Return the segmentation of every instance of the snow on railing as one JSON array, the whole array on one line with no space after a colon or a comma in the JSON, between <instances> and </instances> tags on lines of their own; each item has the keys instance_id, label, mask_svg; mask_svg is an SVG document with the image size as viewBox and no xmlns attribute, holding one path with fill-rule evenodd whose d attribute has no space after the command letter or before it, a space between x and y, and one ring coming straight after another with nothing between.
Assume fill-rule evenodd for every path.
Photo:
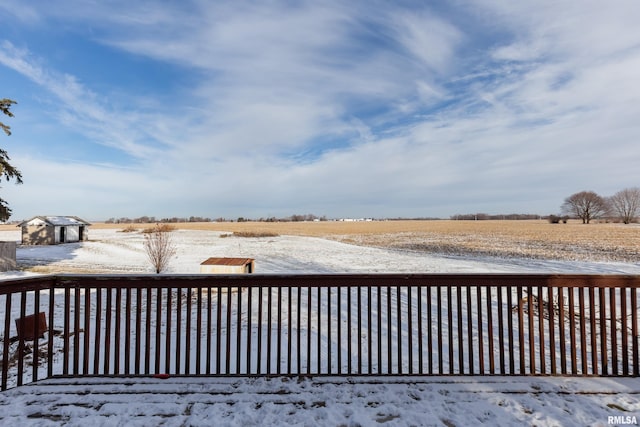
<instances>
[{"instance_id":1,"label":"snow on railing","mask_svg":"<svg viewBox=\"0 0 640 427\"><path fill-rule=\"evenodd\" d=\"M54 376L247 375L519 375L640 376L638 315L640 276L608 275L540 275L460 274L318 275L251 275L225 276L195 275L183 276L155 275L66 275L31 277L0 282L1 390Z\"/></svg>"}]
</instances>

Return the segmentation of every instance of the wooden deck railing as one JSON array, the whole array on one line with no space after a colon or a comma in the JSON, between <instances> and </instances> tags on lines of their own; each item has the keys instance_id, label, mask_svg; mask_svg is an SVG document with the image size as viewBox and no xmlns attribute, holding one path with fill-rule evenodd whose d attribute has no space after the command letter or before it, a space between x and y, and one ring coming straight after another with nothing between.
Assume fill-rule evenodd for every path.
<instances>
[{"instance_id":1,"label":"wooden deck railing","mask_svg":"<svg viewBox=\"0 0 640 427\"><path fill-rule=\"evenodd\" d=\"M326 275L150 276L66 275L35 277L0 282L1 390L50 376L211 375L533 375L640 376L638 315L640 276L596 275ZM30 317L45 313L46 331Z\"/></svg>"}]
</instances>

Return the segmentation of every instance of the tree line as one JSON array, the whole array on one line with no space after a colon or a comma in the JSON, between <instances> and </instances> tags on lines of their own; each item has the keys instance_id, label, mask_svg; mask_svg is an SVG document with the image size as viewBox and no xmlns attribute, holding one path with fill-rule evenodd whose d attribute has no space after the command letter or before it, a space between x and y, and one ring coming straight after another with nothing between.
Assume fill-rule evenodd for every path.
<instances>
[{"instance_id":1,"label":"tree line","mask_svg":"<svg viewBox=\"0 0 640 427\"><path fill-rule=\"evenodd\" d=\"M239 217L236 219L231 219L220 217L214 219L207 217L198 216L182 217L159 218L154 216L144 216L133 218L124 217L116 218L113 217L105 220L105 223L112 224L128 224L163 223L178 223L201 222L247 222L251 221L258 222L292 222L315 221L328 221L327 216L317 216L313 214L295 214L290 216L277 218L278 217L261 217L256 219L252 219L244 217Z\"/></svg>"},{"instance_id":2,"label":"tree line","mask_svg":"<svg viewBox=\"0 0 640 427\"><path fill-rule=\"evenodd\" d=\"M539 219L542 217L537 214L518 214L514 213L510 214L498 214L476 213L471 214L458 214L450 216L450 220L530 220Z\"/></svg>"},{"instance_id":3,"label":"tree line","mask_svg":"<svg viewBox=\"0 0 640 427\"><path fill-rule=\"evenodd\" d=\"M621 222L625 224L637 222L640 215L640 187L630 187L619 191L610 197L602 196L592 191L583 191L573 194L565 199L561 207L561 215L552 214L544 217L536 214L489 214L483 213L457 214L449 217L453 220L526 220L546 218L552 223L566 222L570 218L582 220L585 225L596 219L603 219Z\"/></svg>"},{"instance_id":4,"label":"tree line","mask_svg":"<svg viewBox=\"0 0 640 427\"><path fill-rule=\"evenodd\" d=\"M552 223L567 222L568 218L581 219L583 223L588 224L593 220L603 218L628 224L637 221L640 214L640 188L635 187L622 190L609 197L601 196L592 191L582 191L567 197L561 207L561 214L544 216L537 214L521 214L517 213L503 214L473 213L451 215L450 220L528 220L547 219ZM312 214L296 214L284 217L264 217L256 218L238 217L236 220L222 217L214 218L198 216L161 218L153 216L144 216L133 218L124 217L107 219L104 223L121 224L156 223L222 222L281 222L326 221L330 220L325 216L319 216ZM441 218L427 217L429 218L387 218L384 220L437 220Z\"/></svg>"},{"instance_id":5,"label":"tree line","mask_svg":"<svg viewBox=\"0 0 640 427\"><path fill-rule=\"evenodd\" d=\"M215 221L210 218L197 216L182 217L158 218L154 216L140 216L142 217L131 218L125 217L115 218L113 217L106 220L105 219L105 223L112 224L140 224L163 223L175 223L198 222L210 222Z\"/></svg>"}]
</instances>

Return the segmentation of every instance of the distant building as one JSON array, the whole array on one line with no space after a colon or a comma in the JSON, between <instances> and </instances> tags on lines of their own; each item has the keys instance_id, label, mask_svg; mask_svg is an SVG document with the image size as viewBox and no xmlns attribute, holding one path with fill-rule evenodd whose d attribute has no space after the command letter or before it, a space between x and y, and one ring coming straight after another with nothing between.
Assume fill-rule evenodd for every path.
<instances>
[{"instance_id":1,"label":"distant building","mask_svg":"<svg viewBox=\"0 0 640 427\"><path fill-rule=\"evenodd\" d=\"M91 224L75 216L36 216L17 225L22 228L22 245L51 245L63 243L68 243L88 240L88 228Z\"/></svg>"},{"instance_id":2,"label":"distant building","mask_svg":"<svg viewBox=\"0 0 640 427\"><path fill-rule=\"evenodd\" d=\"M212 257L204 261L200 264L200 273L205 274L238 274L253 273L255 269L254 259L250 258L216 258Z\"/></svg>"}]
</instances>

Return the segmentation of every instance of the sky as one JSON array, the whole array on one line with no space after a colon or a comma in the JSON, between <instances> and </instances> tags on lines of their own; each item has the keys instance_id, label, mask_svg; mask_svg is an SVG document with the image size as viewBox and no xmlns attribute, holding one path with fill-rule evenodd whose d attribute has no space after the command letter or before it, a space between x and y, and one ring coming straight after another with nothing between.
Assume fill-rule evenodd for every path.
<instances>
[{"instance_id":1,"label":"sky","mask_svg":"<svg viewBox=\"0 0 640 427\"><path fill-rule=\"evenodd\" d=\"M39 215L75 215L91 220L137 216L254 218L312 213L329 217L442 217L467 213L558 213L565 197L586 189L607 197L624 188L640 186L640 25L640 1L596 1L348 1L78 1L0 0L0 98L12 98L14 118L0 117L11 128L12 136L0 135L0 147L7 150L25 183L3 182L0 195L13 209L12 221Z\"/></svg>"}]
</instances>

